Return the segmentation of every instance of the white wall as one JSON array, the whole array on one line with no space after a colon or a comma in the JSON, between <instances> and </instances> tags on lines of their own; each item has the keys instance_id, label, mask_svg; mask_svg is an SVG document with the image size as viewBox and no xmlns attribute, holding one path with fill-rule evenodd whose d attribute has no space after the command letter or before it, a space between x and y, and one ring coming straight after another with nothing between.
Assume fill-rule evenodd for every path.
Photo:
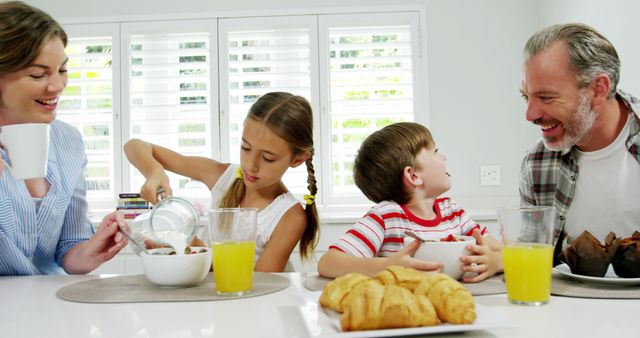
<instances>
[{"instance_id":1,"label":"white wall","mask_svg":"<svg viewBox=\"0 0 640 338\"><path fill-rule=\"evenodd\" d=\"M633 0L611 0L607 1L591 0L566 0L562 1L546 0L541 0L541 25L571 22L581 22L592 26L598 30L611 41L616 49L621 60L621 71L620 88L636 96L640 96L640 49L638 38L640 34L640 27L638 23L638 13L640 13L640 2Z\"/></svg>"},{"instance_id":2,"label":"white wall","mask_svg":"<svg viewBox=\"0 0 640 338\"><path fill-rule=\"evenodd\" d=\"M453 187L451 193L466 209L485 209L494 213L497 206L518 204L517 186L520 161L525 150L538 136L538 131L527 123L524 117L525 106L519 94L521 75L521 52L525 41L538 25L537 2L524 0L442 1L428 1L428 36L430 103L430 126L441 149L448 157L448 166L453 175ZM479 166L484 164L497 164L501 166L501 185L488 187L479 186Z\"/></svg>"},{"instance_id":3,"label":"white wall","mask_svg":"<svg viewBox=\"0 0 640 338\"><path fill-rule=\"evenodd\" d=\"M106 1L84 0L22 0L46 11L58 20L64 21L68 19L88 17L106 17L113 16L124 17L144 15L161 15L202 14L222 12L229 13L242 10L245 14L247 10L255 12L286 10L297 9L349 7L366 5L371 6L387 6L391 4L424 4L425 0L342 0L235 0L231 1L219 0L182 0L178 1L162 0L112 0Z\"/></svg>"}]
</instances>

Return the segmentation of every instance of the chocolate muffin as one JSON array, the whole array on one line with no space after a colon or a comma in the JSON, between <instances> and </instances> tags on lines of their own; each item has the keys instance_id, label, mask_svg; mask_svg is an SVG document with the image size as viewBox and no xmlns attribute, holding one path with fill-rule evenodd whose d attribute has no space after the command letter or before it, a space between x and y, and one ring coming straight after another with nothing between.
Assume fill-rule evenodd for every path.
<instances>
[{"instance_id":1,"label":"chocolate muffin","mask_svg":"<svg viewBox=\"0 0 640 338\"><path fill-rule=\"evenodd\" d=\"M640 232L635 231L631 236L620 240L619 245L614 256L613 255L612 264L616 275L623 278L640 278Z\"/></svg>"},{"instance_id":2,"label":"chocolate muffin","mask_svg":"<svg viewBox=\"0 0 640 338\"><path fill-rule=\"evenodd\" d=\"M589 232L585 231L563 249L564 260L569 266L573 274L597 277L603 277L606 273L609 265L618 247L619 239L616 238L614 233L610 232L607 236L605 240L606 245L604 245Z\"/></svg>"}]
</instances>

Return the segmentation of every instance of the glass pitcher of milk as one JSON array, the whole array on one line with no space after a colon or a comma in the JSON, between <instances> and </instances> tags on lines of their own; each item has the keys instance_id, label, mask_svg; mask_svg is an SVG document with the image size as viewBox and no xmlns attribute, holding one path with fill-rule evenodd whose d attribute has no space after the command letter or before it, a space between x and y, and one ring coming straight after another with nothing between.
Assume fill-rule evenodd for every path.
<instances>
[{"instance_id":1,"label":"glass pitcher of milk","mask_svg":"<svg viewBox=\"0 0 640 338\"><path fill-rule=\"evenodd\" d=\"M130 222L129 226L134 235L135 240L142 243L147 240L169 245L173 247L178 255L184 254L185 249L197 233L198 227L198 213L191 203L185 199L178 197L169 197L162 200L154 206L149 213L140 215Z\"/></svg>"}]
</instances>

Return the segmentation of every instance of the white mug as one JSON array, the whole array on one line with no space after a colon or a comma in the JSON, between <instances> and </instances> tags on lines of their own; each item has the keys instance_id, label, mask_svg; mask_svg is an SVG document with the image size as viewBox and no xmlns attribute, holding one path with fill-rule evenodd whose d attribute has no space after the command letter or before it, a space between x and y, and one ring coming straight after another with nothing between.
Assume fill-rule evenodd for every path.
<instances>
[{"instance_id":1,"label":"white mug","mask_svg":"<svg viewBox=\"0 0 640 338\"><path fill-rule=\"evenodd\" d=\"M45 177L47 173L47 165L49 146L49 135L50 125L46 123L27 123L23 124L8 125L0 127L0 143L8 154L10 164L3 160L4 166L15 179L25 179Z\"/></svg>"}]
</instances>

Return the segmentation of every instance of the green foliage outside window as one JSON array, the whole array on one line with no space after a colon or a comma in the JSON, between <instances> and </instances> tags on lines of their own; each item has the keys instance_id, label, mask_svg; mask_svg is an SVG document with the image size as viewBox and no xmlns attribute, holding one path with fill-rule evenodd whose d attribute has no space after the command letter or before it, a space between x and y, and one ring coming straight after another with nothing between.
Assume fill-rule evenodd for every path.
<instances>
[{"instance_id":1,"label":"green foliage outside window","mask_svg":"<svg viewBox=\"0 0 640 338\"><path fill-rule=\"evenodd\" d=\"M342 138L343 142L348 143L359 143L363 142L367 135L366 135L359 133L360 134L352 133L346 133L342 135Z\"/></svg>"},{"instance_id":2,"label":"green foliage outside window","mask_svg":"<svg viewBox=\"0 0 640 338\"><path fill-rule=\"evenodd\" d=\"M202 62L206 62L206 56L202 55L200 56L183 56L179 57L179 62L182 63L191 63Z\"/></svg>"},{"instance_id":3,"label":"green foliage outside window","mask_svg":"<svg viewBox=\"0 0 640 338\"><path fill-rule=\"evenodd\" d=\"M81 94L81 87L79 86L67 86L64 91L64 95L67 96L76 96Z\"/></svg>"},{"instance_id":4,"label":"green foliage outside window","mask_svg":"<svg viewBox=\"0 0 640 338\"><path fill-rule=\"evenodd\" d=\"M400 118L379 118L378 120L377 118L375 124L378 129L396 122L400 122L404 119Z\"/></svg>"},{"instance_id":5,"label":"green foliage outside window","mask_svg":"<svg viewBox=\"0 0 640 338\"><path fill-rule=\"evenodd\" d=\"M180 83L180 91L197 90L206 90L207 88L207 84L202 82L198 82L200 83Z\"/></svg>"},{"instance_id":6,"label":"green foliage outside window","mask_svg":"<svg viewBox=\"0 0 640 338\"><path fill-rule=\"evenodd\" d=\"M110 173L109 167L87 167L87 177L109 177Z\"/></svg>"},{"instance_id":7,"label":"green foliage outside window","mask_svg":"<svg viewBox=\"0 0 640 338\"><path fill-rule=\"evenodd\" d=\"M204 146L205 144L205 139L203 138L180 138L179 141L179 146L182 147L189 147Z\"/></svg>"},{"instance_id":8,"label":"green foliage outside window","mask_svg":"<svg viewBox=\"0 0 640 338\"><path fill-rule=\"evenodd\" d=\"M374 35L371 37L371 41L375 43L386 42L397 42L398 40L398 36L396 35Z\"/></svg>"},{"instance_id":9,"label":"green foliage outside window","mask_svg":"<svg viewBox=\"0 0 640 338\"><path fill-rule=\"evenodd\" d=\"M370 127L371 123L372 122L368 119L347 119L342 121L342 128L348 129L361 128L366 128Z\"/></svg>"},{"instance_id":10,"label":"green foliage outside window","mask_svg":"<svg viewBox=\"0 0 640 338\"><path fill-rule=\"evenodd\" d=\"M183 69L178 73L181 75L204 75L208 74L206 69Z\"/></svg>"},{"instance_id":11,"label":"green foliage outside window","mask_svg":"<svg viewBox=\"0 0 640 338\"><path fill-rule=\"evenodd\" d=\"M369 91L360 91L350 90L352 91L347 91L344 98L347 100L367 100L371 97Z\"/></svg>"},{"instance_id":12,"label":"green foliage outside window","mask_svg":"<svg viewBox=\"0 0 640 338\"><path fill-rule=\"evenodd\" d=\"M103 140L99 139L101 140L85 140L85 146L87 150L109 150L109 147L110 143L108 139L107 140Z\"/></svg>"},{"instance_id":13,"label":"green foliage outside window","mask_svg":"<svg viewBox=\"0 0 640 338\"><path fill-rule=\"evenodd\" d=\"M109 126L103 125L89 125L83 127L83 134L85 137L100 136L109 136Z\"/></svg>"},{"instance_id":14,"label":"green foliage outside window","mask_svg":"<svg viewBox=\"0 0 640 338\"><path fill-rule=\"evenodd\" d=\"M206 104L207 100L205 96L192 96L188 97L180 97L180 103L181 105L192 104Z\"/></svg>"},{"instance_id":15,"label":"green foliage outside window","mask_svg":"<svg viewBox=\"0 0 640 338\"><path fill-rule=\"evenodd\" d=\"M187 124L180 124L178 128L179 133L190 133L205 132L205 125L200 123L191 123Z\"/></svg>"},{"instance_id":16,"label":"green foliage outside window","mask_svg":"<svg viewBox=\"0 0 640 338\"><path fill-rule=\"evenodd\" d=\"M87 86L87 94L110 94L112 91L112 85L110 84L93 84Z\"/></svg>"},{"instance_id":17,"label":"green foliage outside window","mask_svg":"<svg viewBox=\"0 0 640 338\"><path fill-rule=\"evenodd\" d=\"M70 99L64 98L66 99L61 99L59 103L58 109L63 110L68 110L81 109L82 107L81 100L77 99Z\"/></svg>"},{"instance_id":18,"label":"green foliage outside window","mask_svg":"<svg viewBox=\"0 0 640 338\"><path fill-rule=\"evenodd\" d=\"M206 42L200 41L196 41L198 42L183 42L179 44L179 48L182 49L192 49L203 48L207 48L207 46Z\"/></svg>"},{"instance_id":19,"label":"green foliage outside window","mask_svg":"<svg viewBox=\"0 0 640 338\"><path fill-rule=\"evenodd\" d=\"M99 109L112 108L112 99L110 98L94 98L92 99L88 99L87 102L87 108L90 109Z\"/></svg>"}]
</instances>

